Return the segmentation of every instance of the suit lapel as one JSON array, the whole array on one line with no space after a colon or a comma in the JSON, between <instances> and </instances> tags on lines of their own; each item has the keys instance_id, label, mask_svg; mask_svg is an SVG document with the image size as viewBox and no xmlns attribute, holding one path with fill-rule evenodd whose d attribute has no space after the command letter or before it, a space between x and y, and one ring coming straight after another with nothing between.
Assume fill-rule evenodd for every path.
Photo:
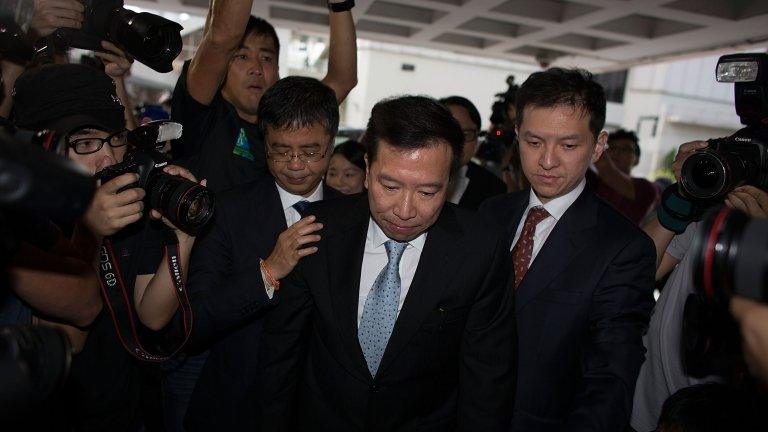
<instances>
[{"instance_id":1,"label":"suit lapel","mask_svg":"<svg viewBox=\"0 0 768 432\"><path fill-rule=\"evenodd\" d=\"M378 372L384 372L400 352L409 342L426 318L435 308L441 293L450 282L453 275L452 269L458 268L460 259L463 255L463 250L456 247L456 240L461 234L452 206L446 205L434 226L429 230L416 272L388 343Z\"/></svg>"},{"instance_id":2,"label":"suit lapel","mask_svg":"<svg viewBox=\"0 0 768 432\"><path fill-rule=\"evenodd\" d=\"M505 209L502 209L504 215L502 220L506 220L511 222L507 225L508 243L509 250L511 250L516 232L530 200L530 193L528 189L528 193L515 195L515 200L511 201Z\"/></svg>"},{"instance_id":3,"label":"suit lapel","mask_svg":"<svg viewBox=\"0 0 768 432\"><path fill-rule=\"evenodd\" d=\"M367 196L363 195L358 202L354 212L338 231L330 234L327 239L328 249L326 267L329 271L330 295L342 341L347 347L347 351L354 367L363 377L370 379L365 359L359 344L357 333L358 326L357 321L360 278L369 218Z\"/></svg>"},{"instance_id":4,"label":"suit lapel","mask_svg":"<svg viewBox=\"0 0 768 432\"><path fill-rule=\"evenodd\" d=\"M265 239L270 251L275 245L279 234L288 228L287 226L281 200L275 182L271 179L261 182L257 187L252 204L255 208L254 212L255 216L253 222L259 224L267 229L256 231L261 232L269 233L270 237Z\"/></svg>"},{"instance_id":5,"label":"suit lapel","mask_svg":"<svg viewBox=\"0 0 768 432\"><path fill-rule=\"evenodd\" d=\"M567 266L580 251L588 245L592 229L596 227L597 211L597 203L591 191L587 187L558 222L552 231L527 272L516 292L516 311L520 311L526 304L548 286Z\"/></svg>"}]
</instances>

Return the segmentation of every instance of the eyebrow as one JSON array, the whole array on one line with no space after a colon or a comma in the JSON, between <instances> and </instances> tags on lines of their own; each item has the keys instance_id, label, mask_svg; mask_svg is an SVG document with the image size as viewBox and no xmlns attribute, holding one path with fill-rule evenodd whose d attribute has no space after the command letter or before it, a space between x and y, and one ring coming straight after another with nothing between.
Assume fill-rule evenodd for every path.
<instances>
[{"instance_id":1,"label":"eyebrow","mask_svg":"<svg viewBox=\"0 0 768 432\"><path fill-rule=\"evenodd\" d=\"M438 182L431 182L427 183L422 183L417 185L417 187L426 188L434 188L441 189L443 186L443 184ZM379 179L387 181L394 183L398 185L402 185L403 183L385 174L379 174Z\"/></svg>"},{"instance_id":2,"label":"eyebrow","mask_svg":"<svg viewBox=\"0 0 768 432\"><path fill-rule=\"evenodd\" d=\"M569 134L571 135L568 135L557 137L558 142L559 141L572 140L578 140L580 136L579 134ZM524 137L529 138L534 138L542 140L544 140L545 139L536 134L529 131L525 131L523 134Z\"/></svg>"}]
</instances>

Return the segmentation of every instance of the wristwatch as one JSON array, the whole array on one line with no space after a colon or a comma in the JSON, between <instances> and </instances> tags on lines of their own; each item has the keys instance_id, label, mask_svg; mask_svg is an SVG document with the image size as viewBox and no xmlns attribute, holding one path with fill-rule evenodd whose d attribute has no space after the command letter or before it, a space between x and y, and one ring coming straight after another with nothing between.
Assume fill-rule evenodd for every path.
<instances>
[{"instance_id":1,"label":"wristwatch","mask_svg":"<svg viewBox=\"0 0 768 432\"><path fill-rule=\"evenodd\" d=\"M342 12L351 10L355 5L354 0L346 0L339 3L328 3L329 9L333 12Z\"/></svg>"}]
</instances>

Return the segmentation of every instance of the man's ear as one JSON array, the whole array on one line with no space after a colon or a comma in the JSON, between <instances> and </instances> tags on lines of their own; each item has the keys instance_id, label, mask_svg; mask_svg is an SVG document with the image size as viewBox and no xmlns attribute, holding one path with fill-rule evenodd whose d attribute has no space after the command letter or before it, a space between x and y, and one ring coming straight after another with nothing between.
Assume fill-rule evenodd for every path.
<instances>
[{"instance_id":1,"label":"man's ear","mask_svg":"<svg viewBox=\"0 0 768 432\"><path fill-rule=\"evenodd\" d=\"M601 131L597 138L595 148L591 160L592 164L598 161L605 150L607 145L608 135L607 131Z\"/></svg>"},{"instance_id":2,"label":"man's ear","mask_svg":"<svg viewBox=\"0 0 768 432\"><path fill-rule=\"evenodd\" d=\"M370 168L369 160L367 154L364 154L364 159L366 167L365 172L365 176L364 185L366 189L369 189Z\"/></svg>"}]
</instances>

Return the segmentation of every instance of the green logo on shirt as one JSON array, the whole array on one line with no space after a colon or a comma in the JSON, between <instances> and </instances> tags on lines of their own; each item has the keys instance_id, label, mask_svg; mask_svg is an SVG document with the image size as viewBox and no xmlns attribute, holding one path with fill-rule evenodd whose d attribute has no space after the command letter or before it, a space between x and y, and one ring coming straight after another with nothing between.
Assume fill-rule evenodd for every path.
<instances>
[{"instance_id":1,"label":"green logo on shirt","mask_svg":"<svg viewBox=\"0 0 768 432\"><path fill-rule=\"evenodd\" d=\"M250 143L243 128L240 128L239 134L233 150L234 154L254 162L255 159L251 151Z\"/></svg>"}]
</instances>

